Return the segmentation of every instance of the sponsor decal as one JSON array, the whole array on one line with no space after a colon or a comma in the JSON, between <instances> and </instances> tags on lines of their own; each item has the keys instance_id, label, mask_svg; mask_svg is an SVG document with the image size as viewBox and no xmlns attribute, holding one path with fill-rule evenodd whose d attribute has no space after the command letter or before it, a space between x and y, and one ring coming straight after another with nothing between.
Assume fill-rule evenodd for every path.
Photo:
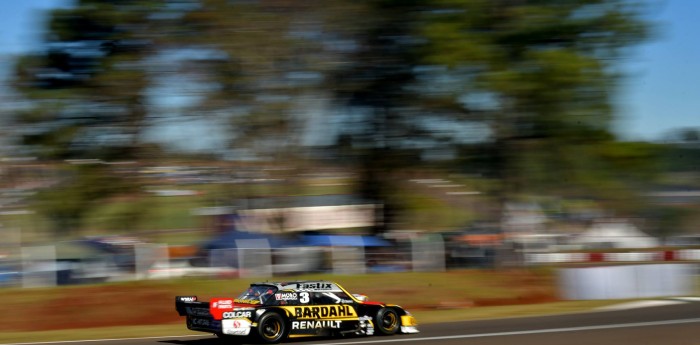
<instances>
[{"instance_id":1,"label":"sponsor decal","mask_svg":"<svg viewBox=\"0 0 700 345\"><path fill-rule=\"evenodd\" d=\"M185 302L195 302L197 301L197 297L195 296L181 296L183 297L179 297L180 301Z\"/></svg>"},{"instance_id":2,"label":"sponsor decal","mask_svg":"<svg viewBox=\"0 0 700 345\"><path fill-rule=\"evenodd\" d=\"M209 312L212 317L216 320L220 320L225 318L252 317L251 311L255 309L248 306L241 308L241 306L235 304L235 300L229 298L225 299L219 298L213 298L210 302L210 307Z\"/></svg>"},{"instance_id":3,"label":"sponsor decal","mask_svg":"<svg viewBox=\"0 0 700 345\"><path fill-rule=\"evenodd\" d=\"M276 293L275 295L275 299L278 300L285 301L292 300L296 300L299 298L298 297L297 293L291 292L288 292L284 293Z\"/></svg>"},{"instance_id":4,"label":"sponsor decal","mask_svg":"<svg viewBox=\"0 0 700 345\"><path fill-rule=\"evenodd\" d=\"M222 314L223 318L248 318L252 317L252 312L250 311L232 311L228 312L225 312Z\"/></svg>"},{"instance_id":5,"label":"sponsor decal","mask_svg":"<svg viewBox=\"0 0 700 345\"><path fill-rule=\"evenodd\" d=\"M245 319L238 319L232 320L224 320L221 322L222 328L222 333L230 335L242 335L244 336L250 334L251 322Z\"/></svg>"},{"instance_id":6,"label":"sponsor decal","mask_svg":"<svg viewBox=\"0 0 700 345\"><path fill-rule=\"evenodd\" d=\"M211 304L211 308L218 309L232 309L233 307L233 301L229 299L214 299Z\"/></svg>"},{"instance_id":7,"label":"sponsor decal","mask_svg":"<svg viewBox=\"0 0 700 345\"><path fill-rule=\"evenodd\" d=\"M298 289L301 290L333 290L333 285L335 284L327 283L300 283L302 284L298 284Z\"/></svg>"},{"instance_id":8,"label":"sponsor decal","mask_svg":"<svg viewBox=\"0 0 700 345\"><path fill-rule=\"evenodd\" d=\"M357 316L353 307L346 305L335 305L333 306L310 306L294 307L294 316L298 319L323 319L343 317L352 317Z\"/></svg>"},{"instance_id":9,"label":"sponsor decal","mask_svg":"<svg viewBox=\"0 0 700 345\"><path fill-rule=\"evenodd\" d=\"M259 300L249 299L235 299L234 301L235 303L250 304L260 304L260 302Z\"/></svg>"},{"instance_id":10,"label":"sponsor decal","mask_svg":"<svg viewBox=\"0 0 700 345\"><path fill-rule=\"evenodd\" d=\"M194 318L192 319L191 320L191 324L194 326L210 327L210 320L206 319L198 318Z\"/></svg>"},{"instance_id":11,"label":"sponsor decal","mask_svg":"<svg viewBox=\"0 0 700 345\"><path fill-rule=\"evenodd\" d=\"M197 308L187 307L186 310L187 314L197 316L210 316L209 310L207 309L201 308Z\"/></svg>"},{"instance_id":12,"label":"sponsor decal","mask_svg":"<svg viewBox=\"0 0 700 345\"><path fill-rule=\"evenodd\" d=\"M369 335L373 335L374 333L374 329L372 321L372 317L367 316L363 316L359 318L360 329L364 330L364 334Z\"/></svg>"},{"instance_id":13,"label":"sponsor decal","mask_svg":"<svg viewBox=\"0 0 700 345\"><path fill-rule=\"evenodd\" d=\"M314 321L292 321L292 329L299 330L312 329L331 328L336 329L340 328L341 321L336 320L318 320Z\"/></svg>"}]
</instances>

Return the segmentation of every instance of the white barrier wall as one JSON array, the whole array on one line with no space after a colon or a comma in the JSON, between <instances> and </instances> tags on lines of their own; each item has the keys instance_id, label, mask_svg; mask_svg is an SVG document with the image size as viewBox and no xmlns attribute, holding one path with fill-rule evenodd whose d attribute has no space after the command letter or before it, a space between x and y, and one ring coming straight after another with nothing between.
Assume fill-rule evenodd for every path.
<instances>
[{"instance_id":1,"label":"white barrier wall","mask_svg":"<svg viewBox=\"0 0 700 345\"><path fill-rule=\"evenodd\" d=\"M696 266L692 264L651 264L647 265L632 265L577 268L563 268L559 270L559 286L563 298L569 300L586 300L638 298L688 295L694 293L694 281L693 277Z\"/></svg>"}]
</instances>

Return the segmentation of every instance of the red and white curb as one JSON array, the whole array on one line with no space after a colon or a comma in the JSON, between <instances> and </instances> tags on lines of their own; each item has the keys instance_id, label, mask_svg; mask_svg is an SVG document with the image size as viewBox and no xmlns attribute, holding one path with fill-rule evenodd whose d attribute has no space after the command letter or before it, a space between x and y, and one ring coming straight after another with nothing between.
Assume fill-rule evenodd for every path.
<instances>
[{"instance_id":1,"label":"red and white curb","mask_svg":"<svg viewBox=\"0 0 700 345\"><path fill-rule=\"evenodd\" d=\"M530 253L525 255L525 261L532 264L545 263L559 263L612 262L657 262L662 261L667 262L700 261L700 249L682 249L680 250L650 251L620 252L611 252L607 253L603 252L585 253L586 252L568 253Z\"/></svg>"}]
</instances>

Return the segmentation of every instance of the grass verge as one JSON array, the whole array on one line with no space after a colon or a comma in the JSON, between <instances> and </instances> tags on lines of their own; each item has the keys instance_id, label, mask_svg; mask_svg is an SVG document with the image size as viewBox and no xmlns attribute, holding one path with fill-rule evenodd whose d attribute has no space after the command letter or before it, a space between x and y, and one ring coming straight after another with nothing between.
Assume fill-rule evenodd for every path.
<instances>
[{"instance_id":1,"label":"grass verge","mask_svg":"<svg viewBox=\"0 0 700 345\"><path fill-rule=\"evenodd\" d=\"M183 319L174 312L174 295L197 295L203 300L218 296L235 296L252 282L265 279L213 279L189 278L163 281L144 281L38 289L5 288L0 290L4 308L10 312L0 313L0 343L54 341L198 334L187 330ZM577 312L615 303L617 301L579 301L563 302L557 299L553 272L543 269L519 270L465 270L442 272L407 272L348 276L308 275L280 278L275 280L301 280L332 279L353 293L364 293L372 300L399 304L414 314L421 324L452 321Z\"/></svg>"}]
</instances>

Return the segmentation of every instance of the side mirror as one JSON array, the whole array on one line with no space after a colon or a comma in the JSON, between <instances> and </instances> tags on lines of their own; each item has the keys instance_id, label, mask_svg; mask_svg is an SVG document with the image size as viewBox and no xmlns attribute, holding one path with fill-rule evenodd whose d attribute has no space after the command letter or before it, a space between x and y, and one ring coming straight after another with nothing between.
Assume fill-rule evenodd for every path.
<instances>
[{"instance_id":1,"label":"side mirror","mask_svg":"<svg viewBox=\"0 0 700 345\"><path fill-rule=\"evenodd\" d=\"M358 294L353 294L354 297L358 300L362 302L364 302L368 300L368 297L366 295Z\"/></svg>"}]
</instances>

